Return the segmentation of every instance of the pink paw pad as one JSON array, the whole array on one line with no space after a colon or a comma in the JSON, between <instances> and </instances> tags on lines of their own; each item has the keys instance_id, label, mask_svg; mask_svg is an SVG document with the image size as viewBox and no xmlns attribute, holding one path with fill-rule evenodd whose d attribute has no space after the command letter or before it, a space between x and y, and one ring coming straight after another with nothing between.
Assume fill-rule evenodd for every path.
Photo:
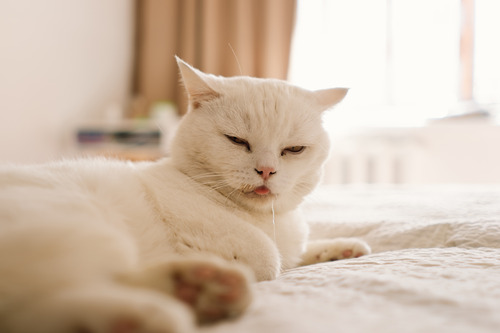
<instances>
[{"instance_id":1,"label":"pink paw pad","mask_svg":"<svg viewBox=\"0 0 500 333\"><path fill-rule=\"evenodd\" d=\"M349 249L348 250L344 250L342 253L343 258L351 258L353 253L353 251Z\"/></svg>"},{"instance_id":2,"label":"pink paw pad","mask_svg":"<svg viewBox=\"0 0 500 333\"><path fill-rule=\"evenodd\" d=\"M246 306L248 295L247 281L240 272L231 270L225 270L219 267L201 264L191 268L176 272L173 276L175 285L174 296L193 307L200 322L211 322L239 314Z\"/></svg>"}]
</instances>

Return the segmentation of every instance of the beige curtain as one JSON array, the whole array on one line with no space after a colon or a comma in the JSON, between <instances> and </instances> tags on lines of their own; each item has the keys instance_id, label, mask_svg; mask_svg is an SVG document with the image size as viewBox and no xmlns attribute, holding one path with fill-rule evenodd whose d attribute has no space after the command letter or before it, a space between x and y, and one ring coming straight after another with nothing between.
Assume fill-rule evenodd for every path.
<instances>
[{"instance_id":1,"label":"beige curtain","mask_svg":"<svg viewBox=\"0 0 500 333\"><path fill-rule=\"evenodd\" d=\"M184 113L186 104L183 90L179 85L179 76L174 57L176 55L203 71L223 76L244 75L285 79L287 75L291 40L296 6L296 0L137 0L137 29L136 42L137 46L134 85L134 93L145 101L143 108L134 111L134 116L147 112L147 105L159 100L171 100L178 104L180 113Z\"/></svg>"}]
</instances>

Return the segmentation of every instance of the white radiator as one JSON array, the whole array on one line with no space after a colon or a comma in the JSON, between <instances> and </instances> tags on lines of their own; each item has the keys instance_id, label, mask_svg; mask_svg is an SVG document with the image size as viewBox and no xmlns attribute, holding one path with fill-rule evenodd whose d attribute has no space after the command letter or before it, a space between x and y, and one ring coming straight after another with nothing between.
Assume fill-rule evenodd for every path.
<instances>
[{"instance_id":1,"label":"white radiator","mask_svg":"<svg viewBox=\"0 0 500 333\"><path fill-rule=\"evenodd\" d=\"M415 170L418 166L419 150L419 145L410 132L394 133L392 130L388 132L365 133L333 139L331 155L325 166L324 184L352 184L356 183L379 184L387 183L394 184L406 183L410 181Z\"/></svg>"}]
</instances>

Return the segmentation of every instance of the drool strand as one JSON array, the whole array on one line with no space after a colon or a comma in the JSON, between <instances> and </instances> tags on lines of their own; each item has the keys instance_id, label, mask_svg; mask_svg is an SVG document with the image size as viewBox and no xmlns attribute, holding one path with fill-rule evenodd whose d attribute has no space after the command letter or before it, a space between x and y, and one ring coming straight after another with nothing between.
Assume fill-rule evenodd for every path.
<instances>
[{"instance_id":1,"label":"drool strand","mask_svg":"<svg viewBox=\"0 0 500 333\"><path fill-rule=\"evenodd\" d=\"M276 244L276 234L275 217L274 205L274 201L273 199L271 207L272 211L272 217L273 227L274 241Z\"/></svg>"}]
</instances>

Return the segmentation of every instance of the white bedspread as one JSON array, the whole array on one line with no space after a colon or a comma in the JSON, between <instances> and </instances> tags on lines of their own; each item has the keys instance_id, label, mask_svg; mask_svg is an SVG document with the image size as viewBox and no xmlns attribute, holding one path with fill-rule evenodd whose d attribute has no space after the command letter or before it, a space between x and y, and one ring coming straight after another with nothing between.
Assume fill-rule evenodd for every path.
<instances>
[{"instance_id":1,"label":"white bedspread","mask_svg":"<svg viewBox=\"0 0 500 333\"><path fill-rule=\"evenodd\" d=\"M500 187L471 187L447 186L409 188L397 187L376 188L336 187L319 189L309 199L304 208L311 225L311 238L323 238L352 236L365 239L372 247L374 254L356 259L332 262L299 268L285 272L278 280L255 284L255 301L246 314L237 320L203 328L203 332L231 333L322 332L500 332Z\"/></svg>"}]
</instances>

